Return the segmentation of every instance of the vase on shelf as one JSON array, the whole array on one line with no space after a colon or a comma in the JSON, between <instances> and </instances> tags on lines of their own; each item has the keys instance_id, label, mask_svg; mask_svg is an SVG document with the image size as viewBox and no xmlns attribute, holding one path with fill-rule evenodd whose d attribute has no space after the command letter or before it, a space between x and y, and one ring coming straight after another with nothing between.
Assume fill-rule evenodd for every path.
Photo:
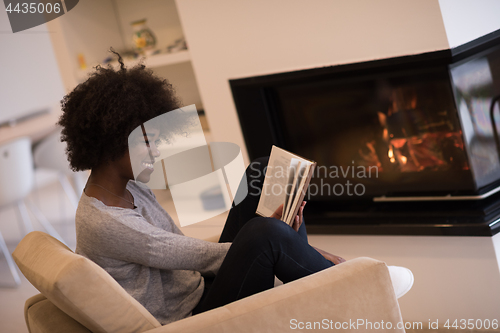
<instances>
[{"instance_id":1,"label":"vase on shelf","mask_svg":"<svg viewBox=\"0 0 500 333\"><path fill-rule=\"evenodd\" d=\"M149 28L146 23L146 19L140 19L142 20L135 21L131 23L133 31L133 41L135 49L140 53L144 53L148 55L153 52L156 45L156 38L152 31Z\"/></svg>"}]
</instances>

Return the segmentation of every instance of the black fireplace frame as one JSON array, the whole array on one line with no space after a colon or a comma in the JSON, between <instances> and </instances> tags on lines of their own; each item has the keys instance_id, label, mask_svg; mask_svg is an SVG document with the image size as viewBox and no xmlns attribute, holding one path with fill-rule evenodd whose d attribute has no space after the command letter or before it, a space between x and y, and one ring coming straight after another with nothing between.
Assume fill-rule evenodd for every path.
<instances>
[{"instance_id":1,"label":"black fireplace frame","mask_svg":"<svg viewBox=\"0 0 500 333\"><path fill-rule=\"evenodd\" d=\"M500 194L496 194L491 197L477 202L450 202L442 203L430 202L374 203L370 200L337 203L311 202L306 213L308 221L308 231L314 233L425 235L490 236L500 231ZM290 73L280 73L247 78L233 79L229 81L250 160L269 154L271 145L276 145L287 149L274 103L273 88L283 83L306 82L332 78L336 79L353 75L374 75L383 71L403 71L450 65L500 44L500 29L456 48L399 57L349 64L303 70ZM500 185L496 183L487 187L485 191Z\"/></svg>"}]
</instances>

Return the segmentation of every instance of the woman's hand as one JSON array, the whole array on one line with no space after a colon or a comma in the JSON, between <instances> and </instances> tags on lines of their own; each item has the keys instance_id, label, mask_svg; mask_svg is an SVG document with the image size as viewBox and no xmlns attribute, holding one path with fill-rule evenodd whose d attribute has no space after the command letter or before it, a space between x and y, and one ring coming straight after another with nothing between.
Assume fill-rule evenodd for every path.
<instances>
[{"instance_id":1,"label":"woman's hand","mask_svg":"<svg viewBox=\"0 0 500 333\"><path fill-rule=\"evenodd\" d=\"M317 251L326 259L330 261L336 265L342 263L346 261L344 258L331 254L325 251L315 247L312 247ZM303 211L307 201L303 201L297 215L295 217L291 226L297 233L303 222ZM281 220L283 212L283 205L282 203L271 216L272 217Z\"/></svg>"},{"instance_id":2,"label":"woman's hand","mask_svg":"<svg viewBox=\"0 0 500 333\"><path fill-rule=\"evenodd\" d=\"M282 215L283 211L283 206L284 206L283 204L279 206L276 210L270 217L275 218L281 220Z\"/></svg>"},{"instance_id":3,"label":"woman's hand","mask_svg":"<svg viewBox=\"0 0 500 333\"><path fill-rule=\"evenodd\" d=\"M306 202L307 201L303 201L300 208L299 207L298 213L295 217L291 226L297 233L303 221L303 212ZM283 205L280 205L277 209L271 216L272 217L281 220L283 212Z\"/></svg>"},{"instance_id":4,"label":"woman's hand","mask_svg":"<svg viewBox=\"0 0 500 333\"><path fill-rule=\"evenodd\" d=\"M298 213L295 217L292 223L292 227L297 233L299 229L303 222L303 211L306 204L306 201L303 201L298 211Z\"/></svg>"},{"instance_id":5,"label":"woman's hand","mask_svg":"<svg viewBox=\"0 0 500 333\"><path fill-rule=\"evenodd\" d=\"M346 260L341 257L331 254L325 251L315 247L312 247L315 249L326 259L334 263L336 265L345 262Z\"/></svg>"}]
</instances>

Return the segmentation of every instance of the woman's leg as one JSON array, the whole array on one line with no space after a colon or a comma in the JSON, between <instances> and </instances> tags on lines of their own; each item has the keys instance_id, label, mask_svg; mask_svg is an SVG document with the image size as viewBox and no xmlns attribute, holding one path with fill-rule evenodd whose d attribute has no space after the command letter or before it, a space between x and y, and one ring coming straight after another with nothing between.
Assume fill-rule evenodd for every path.
<instances>
[{"instance_id":1,"label":"woman's leg","mask_svg":"<svg viewBox=\"0 0 500 333\"><path fill-rule=\"evenodd\" d=\"M203 298L193 312L195 314L215 308L268 289L273 288L275 275L285 283L298 279L332 266L333 263L327 260L313 248L301 236L285 223L273 218L256 217L243 225L240 231L235 237L218 273Z\"/></svg>"},{"instance_id":2,"label":"woman's leg","mask_svg":"<svg viewBox=\"0 0 500 333\"><path fill-rule=\"evenodd\" d=\"M253 161L247 168L244 176L247 182L242 181L239 186L237 193L235 197L244 196L245 190L248 187L248 193L244 199L237 205L232 207L230 211L220 238L219 242L232 242L235 238L241 228L250 220L257 216L256 212L265 176L266 169L268 164L268 157L263 157ZM307 235L305 225L303 222L298 233L307 241Z\"/></svg>"}]
</instances>

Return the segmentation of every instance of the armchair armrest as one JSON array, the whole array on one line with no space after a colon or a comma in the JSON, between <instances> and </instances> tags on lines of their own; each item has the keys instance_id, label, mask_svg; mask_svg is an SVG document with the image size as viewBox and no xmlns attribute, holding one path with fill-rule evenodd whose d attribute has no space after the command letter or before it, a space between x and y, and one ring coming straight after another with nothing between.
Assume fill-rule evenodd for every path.
<instances>
[{"instance_id":1,"label":"armchair armrest","mask_svg":"<svg viewBox=\"0 0 500 333\"><path fill-rule=\"evenodd\" d=\"M280 332L295 329L341 329L345 331L384 331L380 325L391 325L392 332L404 332L403 328L399 329L398 324L403 322L386 263L369 258L357 258L279 287L254 295L219 308L163 326L148 331L148 333L187 332Z\"/></svg>"}]
</instances>

